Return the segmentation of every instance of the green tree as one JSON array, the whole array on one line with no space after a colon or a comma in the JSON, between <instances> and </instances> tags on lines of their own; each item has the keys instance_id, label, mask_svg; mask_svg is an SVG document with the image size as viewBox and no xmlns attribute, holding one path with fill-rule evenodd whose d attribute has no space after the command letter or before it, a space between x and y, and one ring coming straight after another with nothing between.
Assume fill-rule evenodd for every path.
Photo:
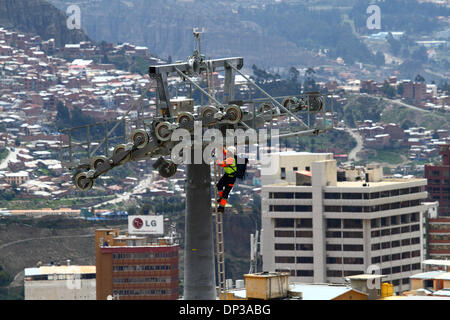
<instances>
[{"instance_id":1,"label":"green tree","mask_svg":"<svg viewBox=\"0 0 450 320\"><path fill-rule=\"evenodd\" d=\"M389 98L391 98L395 97L395 88L392 86L386 81L385 80L382 89L383 94Z\"/></svg>"},{"instance_id":2,"label":"green tree","mask_svg":"<svg viewBox=\"0 0 450 320\"><path fill-rule=\"evenodd\" d=\"M6 271L2 270L1 272L0 270L0 287L5 287L9 285L12 281L13 280L12 276L8 273Z\"/></svg>"}]
</instances>

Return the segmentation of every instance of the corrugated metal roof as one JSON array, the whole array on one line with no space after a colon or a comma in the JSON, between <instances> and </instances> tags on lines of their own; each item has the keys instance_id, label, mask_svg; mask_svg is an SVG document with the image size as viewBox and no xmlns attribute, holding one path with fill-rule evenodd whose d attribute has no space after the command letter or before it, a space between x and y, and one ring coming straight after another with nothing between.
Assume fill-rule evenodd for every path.
<instances>
[{"instance_id":1,"label":"corrugated metal roof","mask_svg":"<svg viewBox=\"0 0 450 320\"><path fill-rule=\"evenodd\" d=\"M437 291L432 294L435 296L446 296L450 297L450 289L443 289L438 291Z\"/></svg>"},{"instance_id":2,"label":"corrugated metal roof","mask_svg":"<svg viewBox=\"0 0 450 320\"><path fill-rule=\"evenodd\" d=\"M434 279L442 275L448 273L444 271L429 271L431 272L427 272L416 274L412 276L410 276L410 279Z\"/></svg>"},{"instance_id":3,"label":"corrugated metal roof","mask_svg":"<svg viewBox=\"0 0 450 320\"><path fill-rule=\"evenodd\" d=\"M433 259L423 260L423 264L430 265L448 266L450 266L450 260L441 260Z\"/></svg>"},{"instance_id":4,"label":"corrugated metal roof","mask_svg":"<svg viewBox=\"0 0 450 320\"><path fill-rule=\"evenodd\" d=\"M342 286L331 286L324 284L325 285L305 284L292 284L289 286L289 290L297 292L302 292L302 300L331 300L348 292L354 290L350 287Z\"/></svg>"}]
</instances>

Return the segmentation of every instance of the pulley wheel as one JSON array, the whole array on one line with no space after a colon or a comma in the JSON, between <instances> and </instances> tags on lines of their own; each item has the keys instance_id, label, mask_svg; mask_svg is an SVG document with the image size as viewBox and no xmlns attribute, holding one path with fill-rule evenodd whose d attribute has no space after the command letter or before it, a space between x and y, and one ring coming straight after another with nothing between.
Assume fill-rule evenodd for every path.
<instances>
[{"instance_id":1,"label":"pulley wheel","mask_svg":"<svg viewBox=\"0 0 450 320\"><path fill-rule=\"evenodd\" d=\"M285 98L282 103L283 106L287 109L292 112L293 111L298 107L299 103L299 102L298 98L294 97L288 97L290 98Z\"/></svg>"},{"instance_id":2,"label":"pulley wheel","mask_svg":"<svg viewBox=\"0 0 450 320\"><path fill-rule=\"evenodd\" d=\"M148 145L149 141L149 137L146 131L141 129L134 131L131 136L131 140L134 144L138 143L138 145L136 146L138 149L142 149L146 147Z\"/></svg>"},{"instance_id":3,"label":"pulley wheel","mask_svg":"<svg viewBox=\"0 0 450 320\"><path fill-rule=\"evenodd\" d=\"M215 114L219 111L216 107L212 106L205 106L201 111L201 117L204 118L214 118L214 114Z\"/></svg>"},{"instance_id":4,"label":"pulley wheel","mask_svg":"<svg viewBox=\"0 0 450 320\"><path fill-rule=\"evenodd\" d=\"M119 144L121 145L117 145L114 149L113 154L115 156L121 152L126 150L126 146L123 144ZM131 160L131 155L129 152L126 157L119 162L120 165L122 165Z\"/></svg>"},{"instance_id":5,"label":"pulley wheel","mask_svg":"<svg viewBox=\"0 0 450 320\"><path fill-rule=\"evenodd\" d=\"M98 157L94 157L91 162L91 169L97 170L97 168L103 164L108 161L108 158L104 156L96 156Z\"/></svg>"},{"instance_id":6,"label":"pulley wheel","mask_svg":"<svg viewBox=\"0 0 450 320\"><path fill-rule=\"evenodd\" d=\"M94 181L91 179L87 178L87 176L86 172L81 172L77 174L76 174L74 178L74 182L77 189L81 191L88 191L92 189Z\"/></svg>"},{"instance_id":7,"label":"pulley wheel","mask_svg":"<svg viewBox=\"0 0 450 320\"><path fill-rule=\"evenodd\" d=\"M178 115L177 120L177 124L182 124L192 122L194 121L194 117L191 113L187 112L182 112Z\"/></svg>"},{"instance_id":8,"label":"pulley wheel","mask_svg":"<svg viewBox=\"0 0 450 320\"><path fill-rule=\"evenodd\" d=\"M230 105L225 108L225 115L228 123L235 124L239 123L242 119L243 115L243 113L240 107L236 105Z\"/></svg>"},{"instance_id":9,"label":"pulley wheel","mask_svg":"<svg viewBox=\"0 0 450 320\"><path fill-rule=\"evenodd\" d=\"M155 134L158 140L163 141L168 141L171 139L172 131L171 129L170 131L170 123L168 122L161 122L156 126L155 130Z\"/></svg>"}]
</instances>

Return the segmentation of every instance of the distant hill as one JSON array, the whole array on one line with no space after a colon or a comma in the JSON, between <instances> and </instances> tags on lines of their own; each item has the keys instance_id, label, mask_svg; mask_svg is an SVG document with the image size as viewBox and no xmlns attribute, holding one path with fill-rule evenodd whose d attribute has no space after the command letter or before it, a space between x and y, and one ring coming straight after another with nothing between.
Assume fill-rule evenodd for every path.
<instances>
[{"instance_id":1,"label":"distant hill","mask_svg":"<svg viewBox=\"0 0 450 320\"><path fill-rule=\"evenodd\" d=\"M0 0L0 26L13 30L25 33L30 33L39 35L44 41L54 37L57 46L63 46L66 44L77 43L90 39L82 30L69 30L67 26L65 13L57 8L47 1L43 0Z\"/></svg>"}]
</instances>

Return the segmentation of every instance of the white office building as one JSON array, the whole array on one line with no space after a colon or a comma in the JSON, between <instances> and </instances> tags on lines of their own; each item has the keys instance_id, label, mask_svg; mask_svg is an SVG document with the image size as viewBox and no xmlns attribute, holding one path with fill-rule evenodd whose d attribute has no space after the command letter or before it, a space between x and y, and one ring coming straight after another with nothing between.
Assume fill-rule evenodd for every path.
<instances>
[{"instance_id":1,"label":"white office building","mask_svg":"<svg viewBox=\"0 0 450 320\"><path fill-rule=\"evenodd\" d=\"M428 207L420 203L428 197L425 191L426 179L389 179L383 177L382 168L374 167L338 170L331 154L291 153L273 154L274 160L280 166L280 170L262 171L262 226L263 230L262 241L263 271L289 271L293 281L309 283L343 283L346 276L377 272L387 276L382 280L392 282L395 292L409 290L409 277L420 270L424 252L423 216Z\"/></svg>"}]
</instances>

